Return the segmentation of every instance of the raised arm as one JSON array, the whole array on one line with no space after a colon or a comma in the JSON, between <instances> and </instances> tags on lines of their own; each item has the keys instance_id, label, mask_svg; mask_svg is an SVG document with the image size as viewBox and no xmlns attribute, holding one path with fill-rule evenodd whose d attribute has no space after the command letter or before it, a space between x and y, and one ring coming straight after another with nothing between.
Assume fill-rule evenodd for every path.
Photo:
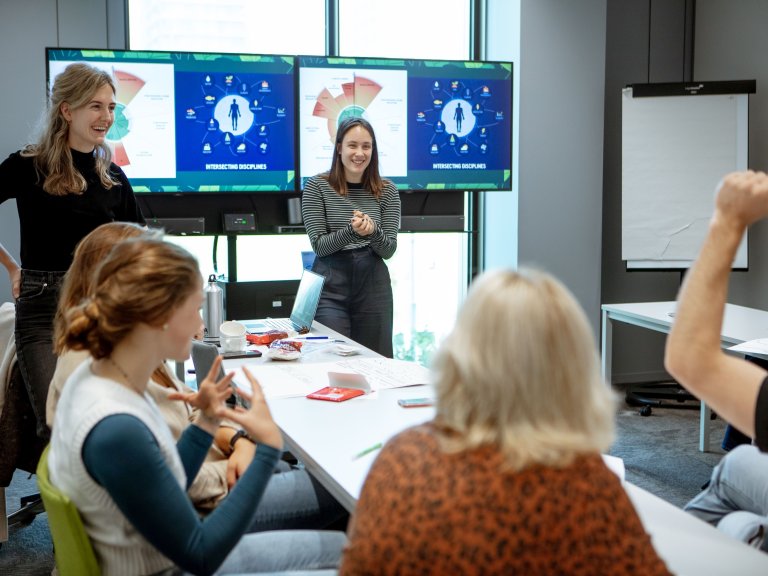
<instances>
[{"instance_id":1,"label":"raised arm","mask_svg":"<svg viewBox=\"0 0 768 576\"><path fill-rule=\"evenodd\" d=\"M718 186L715 212L711 220L708 233L698 258L687 275L679 296L675 320L666 345L665 365L669 372L689 391L712 406L715 411L749 436L755 437L755 412L759 391L767 372L753 364L726 354L721 350L720 339L731 265L747 226L768 215L768 176L761 172L729 173Z\"/></svg>"}]
</instances>

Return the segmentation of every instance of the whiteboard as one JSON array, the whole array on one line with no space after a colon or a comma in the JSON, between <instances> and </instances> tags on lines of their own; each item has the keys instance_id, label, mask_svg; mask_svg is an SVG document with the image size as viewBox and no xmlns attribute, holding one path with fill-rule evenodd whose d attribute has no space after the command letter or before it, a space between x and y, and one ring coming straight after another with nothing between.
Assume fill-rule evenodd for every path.
<instances>
[{"instance_id":1,"label":"whiteboard","mask_svg":"<svg viewBox=\"0 0 768 576\"><path fill-rule=\"evenodd\" d=\"M696 258L705 237L714 207L714 194L719 181L729 172L748 169L748 94L725 94L633 97L633 88L623 89L622 100L622 257L628 268L688 268ZM733 268L748 268L747 238L746 234L735 256Z\"/></svg>"}]
</instances>

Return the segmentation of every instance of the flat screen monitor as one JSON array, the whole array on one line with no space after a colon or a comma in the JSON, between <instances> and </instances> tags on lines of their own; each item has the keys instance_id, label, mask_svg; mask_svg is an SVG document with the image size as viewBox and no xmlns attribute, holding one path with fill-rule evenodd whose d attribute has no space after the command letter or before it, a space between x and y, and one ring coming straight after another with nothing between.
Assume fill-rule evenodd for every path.
<instances>
[{"instance_id":1,"label":"flat screen monitor","mask_svg":"<svg viewBox=\"0 0 768 576\"><path fill-rule=\"evenodd\" d=\"M113 161L123 169L137 193L260 192L296 192L295 98L294 79L295 56L101 50L47 48L47 78L50 87L58 74L71 62L84 61L109 71L117 86L115 120L106 136L113 153Z\"/></svg>"},{"instance_id":2,"label":"flat screen monitor","mask_svg":"<svg viewBox=\"0 0 768 576\"><path fill-rule=\"evenodd\" d=\"M371 123L376 133L381 173L403 190L511 190L512 104L512 64L501 62L446 61L298 56L299 167L302 187L310 176L329 170L334 150L334 140L338 123L349 116L362 116Z\"/></svg>"}]
</instances>

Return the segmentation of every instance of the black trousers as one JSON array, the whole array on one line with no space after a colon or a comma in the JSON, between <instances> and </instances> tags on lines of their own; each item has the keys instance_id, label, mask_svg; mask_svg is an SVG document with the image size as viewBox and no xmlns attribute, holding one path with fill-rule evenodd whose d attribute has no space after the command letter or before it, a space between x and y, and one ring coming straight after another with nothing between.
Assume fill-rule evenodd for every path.
<instances>
[{"instance_id":1,"label":"black trousers","mask_svg":"<svg viewBox=\"0 0 768 576\"><path fill-rule=\"evenodd\" d=\"M50 437L50 432L46 423L46 405L48 390L56 365L56 356L53 351L53 322L57 307L60 287L65 272L38 271L22 269L20 295L16 301L15 334L18 361L30 401L36 418L36 431L39 438L47 441Z\"/></svg>"},{"instance_id":2,"label":"black trousers","mask_svg":"<svg viewBox=\"0 0 768 576\"><path fill-rule=\"evenodd\" d=\"M393 301L391 281L388 268L381 258L369 247L337 252L328 256L316 257L312 270L326 278L315 319L319 322L390 359L393 355L392 331L393 327Z\"/></svg>"}]
</instances>

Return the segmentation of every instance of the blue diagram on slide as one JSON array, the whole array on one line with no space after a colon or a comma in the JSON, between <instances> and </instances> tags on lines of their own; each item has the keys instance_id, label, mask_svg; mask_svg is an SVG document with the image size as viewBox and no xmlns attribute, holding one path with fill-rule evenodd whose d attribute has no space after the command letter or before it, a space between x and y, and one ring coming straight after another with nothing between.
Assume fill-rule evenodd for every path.
<instances>
[{"instance_id":1,"label":"blue diagram on slide","mask_svg":"<svg viewBox=\"0 0 768 576\"><path fill-rule=\"evenodd\" d=\"M500 170L509 168L511 151L510 146L511 123L509 105L511 101L510 86L508 81L486 79L479 80L439 77L413 78L409 79L408 99L409 111L408 145L409 157L409 169L430 170L439 164L450 165L454 169Z\"/></svg>"},{"instance_id":2,"label":"blue diagram on slide","mask_svg":"<svg viewBox=\"0 0 768 576\"><path fill-rule=\"evenodd\" d=\"M293 94L292 76L285 75L215 72L177 72L175 77L177 100L176 121L177 169L182 171L233 170L243 171L258 170L294 170L293 143L294 122L292 110Z\"/></svg>"}]
</instances>

